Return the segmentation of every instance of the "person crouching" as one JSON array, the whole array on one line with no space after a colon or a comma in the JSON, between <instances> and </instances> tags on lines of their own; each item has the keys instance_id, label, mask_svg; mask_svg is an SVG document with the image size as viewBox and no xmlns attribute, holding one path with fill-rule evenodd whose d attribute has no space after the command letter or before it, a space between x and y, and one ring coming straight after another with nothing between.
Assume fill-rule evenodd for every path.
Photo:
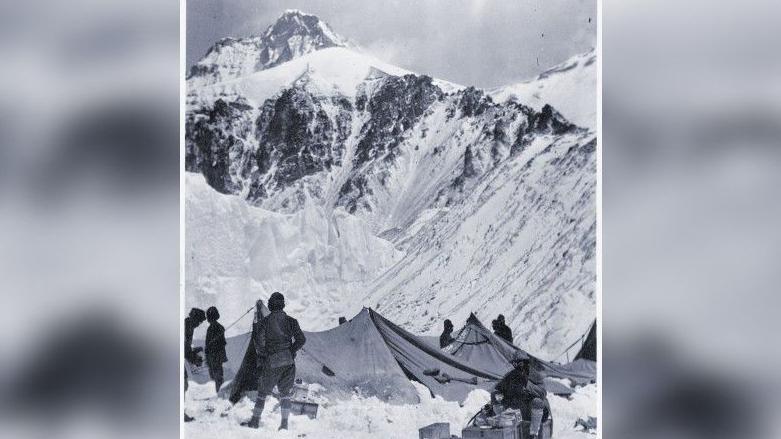
<instances>
[{"instance_id":1,"label":"person crouching","mask_svg":"<svg viewBox=\"0 0 781 439\"><path fill-rule=\"evenodd\" d=\"M276 385L278 389L281 401L281 422L278 430L287 429L291 403L290 396L295 380L295 359L297 351L303 347L306 340L297 320L289 316L283 311L285 304L283 295L275 291L268 300L269 315L262 318L259 324L255 325L253 337L258 361L259 377L257 397L251 419L243 425L253 428L258 428L267 397Z\"/></svg>"},{"instance_id":2,"label":"person crouching","mask_svg":"<svg viewBox=\"0 0 781 439\"><path fill-rule=\"evenodd\" d=\"M520 410L524 420L529 421L529 430L526 437L535 438L541 436L543 425L551 415L551 411L544 382L544 376L537 368L536 360L531 357L527 357L519 352L515 352L511 361L514 368L496 385L492 398L493 402L500 402L502 406Z\"/></svg>"}]
</instances>

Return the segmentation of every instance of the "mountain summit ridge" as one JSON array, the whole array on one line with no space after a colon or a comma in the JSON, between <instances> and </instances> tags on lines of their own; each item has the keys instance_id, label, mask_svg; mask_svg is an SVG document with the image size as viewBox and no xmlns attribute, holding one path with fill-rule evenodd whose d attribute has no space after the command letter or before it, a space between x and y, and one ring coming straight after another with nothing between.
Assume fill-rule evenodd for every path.
<instances>
[{"instance_id":1,"label":"mountain summit ridge","mask_svg":"<svg viewBox=\"0 0 781 439\"><path fill-rule=\"evenodd\" d=\"M305 13L296 9L288 9L260 35L239 38L229 37L218 40L197 63L192 66L187 79L195 86L208 85L242 77L263 70L268 69L315 51L332 47L350 47L348 41L333 31L329 25L315 15Z\"/></svg>"}]
</instances>

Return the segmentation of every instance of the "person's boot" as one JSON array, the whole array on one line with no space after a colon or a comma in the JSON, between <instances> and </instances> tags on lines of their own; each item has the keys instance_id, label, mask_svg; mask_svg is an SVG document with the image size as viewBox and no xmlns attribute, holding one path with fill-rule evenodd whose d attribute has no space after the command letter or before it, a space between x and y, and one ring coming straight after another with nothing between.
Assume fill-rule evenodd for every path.
<instances>
[{"instance_id":1,"label":"person's boot","mask_svg":"<svg viewBox=\"0 0 781 439\"><path fill-rule=\"evenodd\" d=\"M278 430L288 430L288 420L290 409L290 398L283 398L281 402L281 422Z\"/></svg>"},{"instance_id":2,"label":"person's boot","mask_svg":"<svg viewBox=\"0 0 781 439\"><path fill-rule=\"evenodd\" d=\"M252 416L252 418L248 421L241 422L240 425L246 427L250 428L257 429L260 427L260 419L254 416Z\"/></svg>"},{"instance_id":3,"label":"person's boot","mask_svg":"<svg viewBox=\"0 0 781 439\"><path fill-rule=\"evenodd\" d=\"M243 422L240 425L255 429L259 428L260 424L260 419L264 408L265 402L265 397L256 399L256 400L251 419L249 421Z\"/></svg>"}]
</instances>

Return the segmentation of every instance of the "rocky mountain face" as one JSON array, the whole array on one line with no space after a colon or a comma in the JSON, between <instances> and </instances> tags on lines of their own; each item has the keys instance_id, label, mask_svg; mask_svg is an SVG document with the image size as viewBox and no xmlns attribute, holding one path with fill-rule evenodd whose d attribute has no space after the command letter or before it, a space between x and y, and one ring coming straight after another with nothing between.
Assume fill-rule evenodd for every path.
<instances>
[{"instance_id":1,"label":"rocky mountain face","mask_svg":"<svg viewBox=\"0 0 781 439\"><path fill-rule=\"evenodd\" d=\"M372 270L359 270L365 277L350 276L338 306L327 309L344 316L370 305L413 330L434 332L443 318L462 319L475 310L485 321L504 311L512 328L524 337L523 345L542 354L554 352L585 331L595 314L596 166L594 132L570 122L551 105L527 106L521 98L496 98L498 92L458 86L379 63L351 50L328 48L344 41L314 17L288 11L248 51L240 54L237 48L250 43L230 43L234 54L224 59L210 52L198 65L213 66L189 78L186 132L186 170L203 176L207 185L226 196L237 198L259 210L290 216L316 208L326 219L351 217L349 234L363 229L369 238L351 242L349 249L362 249L359 258L344 248L343 226L326 225L328 240L300 262L313 268L298 273L305 278L292 282L286 274L262 269L234 273L265 285L309 285L326 282L328 301L307 297L306 303L332 303L342 276L316 274L332 272L323 264L363 260L375 253L389 255L387 245L397 252L370 263ZM210 255L203 240L198 240L199 264L186 283L194 298L219 290L226 274L208 267L224 266L225 254ZM330 246L340 251L338 260L318 256ZM209 228L197 218L188 218L188 228ZM232 255L230 260L253 260L255 254ZM286 253L294 237L284 237ZM232 297L234 301L253 301L248 297ZM310 294L327 294L316 288Z\"/></svg>"},{"instance_id":2,"label":"rocky mountain face","mask_svg":"<svg viewBox=\"0 0 781 439\"><path fill-rule=\"evenodd\" d=\"M260 70L268 69L306 54L324 48L348 45L347 41L332 31L328 25L315 16L296 10L288 10L261 35L244 38L224 38L211 47L205 56L191 68L187 78L201 85L217 83L222 81L239 78Z\"/></svg>"}]
</instances>

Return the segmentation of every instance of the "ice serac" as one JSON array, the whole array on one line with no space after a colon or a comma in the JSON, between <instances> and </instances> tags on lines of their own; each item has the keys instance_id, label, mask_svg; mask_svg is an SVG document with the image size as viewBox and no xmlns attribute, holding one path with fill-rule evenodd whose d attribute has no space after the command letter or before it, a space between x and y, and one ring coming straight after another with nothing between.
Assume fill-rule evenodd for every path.
<instances>
[{"instance_id":1,"label":"ice serac","mask_svg":"<svg viewBox=\"0 0 781 439\"><path fill-rule=\"evenodd\" d=\"M258 71L270 68L312 52L329 47L348 46L347 41L338 35L324 22L317 17L297 10L286 10L262 35L243 38L224 38L213 45L204 57L191 67L188 77L194 84L203 85L216 83L245 76Z\"/></svg>"},{"instance_id":2,"label":"ice serac","mask_svg":"<svg viewBox=\"0 0 781 439\"><path fill-rule=\"evenodd\" d=\"M297 212L289 214L276 213L250 205L237 196L221 194L211 188L202 175L187 172L185 205L186 249L186 307L217 305L227 322L239 317L259 298L267 299L272 291L285 292L290 312L297 316L307 330L322 330L334 326L337 317L352 305L349 300L363 295L365 284L401 258L402 254L389 242L373 235L368 227L358 218L343 212L336 212L328 216L321 206L308 202ZM233 333L246 332L247 324L232 328Z\"/></svg>"},{"instance_id":3,"label":"ice serac","mask_svg":"<svg viewBox=\"0 0 781 439\"><path fill-rule=\"evenodd\" d=\"M200 190L211 189L266 216L315 224L328 238L322 248L353 248L333 259L314 257L316 269L302 270L276 260L312 248L306 229L285 235L285 251L264 252L270 271L225 276L209 267L222 265L228 253L203 253L219 239L201 240L197 233L210 234L209 221L224 221L243 234L253 232L260 224L239 210L242 219L209 217L208 197L187 199L203 217L197 232L188 231L188 249L200 258L197 266L188 267L188 293L194 287L199 300L236 291L229 278L296 290L291 303L304 314L315 305L330 323L339 315L353 315L363 306L379 306L384 315L412 330L434 332L444 318L465 319L471 310L487 321L502 311L525 348L549 359L592 323L595 312L595 164L594 101L588 113L589 90L571 81L569 101L543 84L553 104L524 97L527 86L488 91L453 84L386 64L352 48L335 45L304 53L293 51L295 58L219 83L188 81L186 135L186 170L201 175ZM568 63L542 75L537 81L560 81L593 68L589 57L578 57L571 68ZM265 35L297 35L307 14L290 12L287 19L272 26ZM323 276L329 263L336 272L350 274L358 263L360 276ZM250 264L251 258L231 256L233 269ZM355 236L365 243L366 252L353 253ZM244 306L251 297L229 293ZM264 237L278 243L277 234Z\"/></svg>"}]
</instances>

